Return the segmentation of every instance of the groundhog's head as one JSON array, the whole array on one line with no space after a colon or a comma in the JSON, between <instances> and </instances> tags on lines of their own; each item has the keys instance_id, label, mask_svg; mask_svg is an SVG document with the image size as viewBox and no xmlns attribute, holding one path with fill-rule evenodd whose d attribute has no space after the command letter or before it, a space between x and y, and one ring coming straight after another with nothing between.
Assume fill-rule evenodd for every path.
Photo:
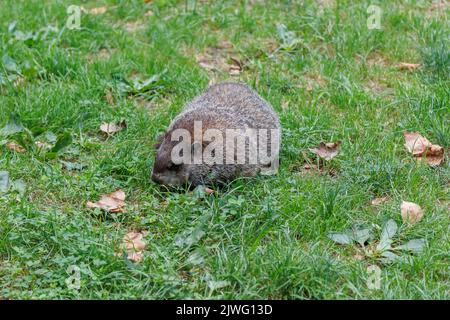
<instances>
[{"instance_id":1,"label":"groundhog's head","mask_svg":"<svg viewBox=\"0 0 450 320\"><path fill-rule=\"evenodd\" d=\"M194 186L205 183L207 182L209 173L211 168L207 165L190 163L189 161L183 161L184 156L192 157L195 152L198 142L187 142L189 145L184 145L178 141L172 141L170 133L166 133L158 138L157 144L155 145L156 155L151 178L155 182L167 186L178 186L189 185ZM192 153L189 155L182 153Z\"/></svg>"}]
</instances>

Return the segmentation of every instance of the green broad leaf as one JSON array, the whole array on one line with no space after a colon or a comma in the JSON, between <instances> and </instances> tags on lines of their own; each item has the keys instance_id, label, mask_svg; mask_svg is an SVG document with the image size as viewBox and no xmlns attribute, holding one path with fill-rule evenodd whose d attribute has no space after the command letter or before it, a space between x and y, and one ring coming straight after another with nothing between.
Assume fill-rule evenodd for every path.
<instances>
[{"instance_id":1,"label":"green broad leaf","mask_svg":"<svg viewBox=\"0 0 450 320\"><path fill-rule=\"evenodd\" d=\"M203 198L206 196L205 186L201 185L199 185L194 189L193 193L194 197L198 199Z\"/></svg>"},{"instance_id":2,"label":"green broad leaf","mask_svg":"<svg viewBox=\"0 0 450 320\"><path fill-rule=\"evenodd\" d=\"M344 233L335 232L331 232L327 234L327 237L333 241L339 244L343 244L347 245L352 243L353 241L353 240L348 234Z\"/></svg>"},{"instance_id":3,"label":"green broad leaf","mask_svg":"<svg viewBox=\"0 0 450 320\"><path fill-rule=\"evenodd\" d=\"M226 287L230 285L230 282L228 281L216 281L211 280L207 281L207 283L208 286L212 291Z\"/></svg>"},{"instance_id":4,"label":"green broad leaf","mask_svg":"<svg viewBox=\"0 0 450 320\"><path fill-rule=\"evenodd\" d=\"M203 237L205 233L201 228L198 227L193 229L189 229L185 231L180 234L176 235L174 241L176 246L182 248L191 247L192 245L197 243Z\"/></svg>"},{"instance_id":5,"label":"green broad leaf","mask_svg":"<svg viewBox=\"0 0 450 320\"><path fill-rule=\"evenodd\" d=\"M359 226L353 226L351 230L349 230L349 234L353 240L357 242L361 245L363 246L368 240L372 238L371 228L366 228Z\"/></svg>"},{"instance_id":6,"label":"green broad leaf","mask_svg":"<svg viewBox=\"0 0 450 320\"><path fill-rule=\"evenodd\" d=\"M8 191L10 182L9 177L9 173L6 171L0 171L0 192L3 193L7 192Z\"/></svg>"},{"instance_id":7,"label":"green broad leaf","mask_svg":"<svg viewBox=\"0 0 450 320\"><path fill-rule=\"evenodd\" d=\"M17 21L15 20L11 22L8 25L8 33L10 33L14 32L14 29L15 31L17 25Z\"/></svg>"},{"instance_id":8,"label":"green broad leaf","mask_svg":"<svg viewBox=\"0 0 450 320\"><path fill-rule=\"evenodd\" d=\"M187 260L187 263L194 265L202 265L204 262L204 258L202 252L199 250L194 250L189 256Z\"/></svg>"},{"instance_id":9,"label":"green broad leaf","mask_svg":"<svg viewBox=\"0 0 450 320\"><path fill-rule=\"evenodd\" d=\"M86 166L86 165L79 163L71 162L60 160L60 161L67 170L72 171L79 170L77 171L83 170Z\"/></svg>"},{"instance_id":10,"label":"green broad leaf","mask_svg":"<svg viewBox=\"0 0 450 320\"><path fill-rule=\"evenodd\" d=\"M72 137L70 133L65 133L58 135L58 136L57 140L54 146L50 151L50 153L57 153L59 152L68 146L72 143Z\"/></svg>"},{"instance_id":11,"label":"green broad leaf","mask_svg":"<svg viewBox=\"0 0 450 320\"><path fill-rule=\"evenodd\" d=\"M134 83L134 89L136 92L137 93L142 93L151 90L155 88L155 84L160 80L160 75L158 74L156 75L154 75L147 79L141 82L142 81L138 81Z\"/></svg>"},{"instance_id":12,"label":"green broad leaf","mask_svg":"<svg viewBox=\"0 0 450 320\"><path fill-rule=\"evenodd\" d=\"M390 251L385 251L381 253L382 258L380 260L384 263L386 264L391 263L402 260L399 256Z\"/></svg>"},{"instance_id":13,"label":"green broad leaf","mask_svg":"<svg viewBox=\"0 0 450 320\"><path fill-rule=\"evenodd\" d=\"M26 190L26 183L21 179L17 180L16 180L11 183L11 188L12 190L17 192L22 196L25 194Z\"/></svg>"},{"instance_id":14,"label":"green broad leaf","mask_svg":"<svg viewBox=\"0 0 450 320\"><path fill-rule=\"evenodd\" d=\"M8 123L1 129L0 130L0 136L7 136L21 132L25 129L20 120L19 116L16 114L12 114Z\"/></svg>"},{"instance_id":15,"label":"green broad leaf","mask_svg":"<svg viewBox=\"0 0 450 320\"><path fill-rule=\"evenodd\" d=\"M391 248L392 240L392 239L395 235L397 233L398 227L396 223L393 219L391 219L387 221L383 227L382 232L380 237L380 241L376 249L379 251L383 251L387 250Z\"/></svg>"},{"instance_id":16,"label":"green broad leaf","mask_svg":"<svg viewBox=\"0 0 450 320\"><path fill-rule=\"evenodd\" d=\"M411 240L404 244L396 247L395 249L409 251L416 253L418 253L422 252L424 247L425 247L426 243L425 239L421 239L423 238L419 239L415 239Z\"/></svg>"},{"instance_id":17,"label":"green broad leaf","mask_svg":"<svg viewBox=\"0 0 450 320\"><path fill-rule=\"evenodd\" d=\"M2 58L2 64L5 70L9 72L15 73L19 73L19 69L17 65L13 59L9 56L5 54Z\"/></svg>"}]
</instances>

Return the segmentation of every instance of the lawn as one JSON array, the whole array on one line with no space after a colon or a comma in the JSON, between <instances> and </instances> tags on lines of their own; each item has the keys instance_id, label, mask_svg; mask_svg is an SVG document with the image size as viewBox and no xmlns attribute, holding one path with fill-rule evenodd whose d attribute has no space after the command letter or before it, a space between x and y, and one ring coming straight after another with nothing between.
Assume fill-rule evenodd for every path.
<instances>
[{"instance_id":1,"label":"lawn","mask_svg":"<svg viewBox=\"0 0 450 320\"><path fill-rule=\"evenodd\" d=\"M186 1L156 0L77 1L7 0L0 2L0 128L0 299L177 299L181 298L244 299L449 299L449 233L450 169L448 154L450 143L450 73L448 4L437 1ZM247 83L271 104L278 113L283 129L279 174L237 180L224 187L212 186L213 194L204 193L205 189L169 191L150 181L156 137L165 130L181 108L209 85L226 79ZM436 167L415 160L405 147L404 132L417 132L445 150L445 161ZM391 241L394 248L416 238L425 244L420 252L392 249L396 257L388 260L376 246L387 221L399 226ZM86 205L120 188L126 196L124 209L113 213ZM370 230L367 241L340 244L330 240L330 234L352 228ZM143 235L145 246L138 259L130 259L122 244L125 235L133 231ZM417 223L404 222L400 213L401 201L415 202L423 209L423 218ZM327 162L309 150L322 142L341 142L339 154ZM381 7L379 30L367 27L371 3ZM101 124L122 122L121 131L109 134L100 131ZM81 14L79 29L74 18L79 8ZM371 285L376 274L379 285Z\"/></svg>"}]
</instances>

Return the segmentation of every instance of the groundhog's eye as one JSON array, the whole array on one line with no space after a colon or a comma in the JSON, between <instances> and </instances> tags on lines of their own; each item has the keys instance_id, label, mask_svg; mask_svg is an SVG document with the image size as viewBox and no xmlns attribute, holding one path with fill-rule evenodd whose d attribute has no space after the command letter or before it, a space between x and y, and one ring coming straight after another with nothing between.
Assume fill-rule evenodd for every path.
<instances>
[{"instance_id":1,"label":"groundhog's eye","mask_svg":"<svg viewBox=\"0 0 450 320\"><path fill-rule=\"evenodd\" d=\"M171 162L171 163L168 164L167 169L173 171L178 170L181 166L181 164L175 164Z\"/></svg>"}]
</instances>

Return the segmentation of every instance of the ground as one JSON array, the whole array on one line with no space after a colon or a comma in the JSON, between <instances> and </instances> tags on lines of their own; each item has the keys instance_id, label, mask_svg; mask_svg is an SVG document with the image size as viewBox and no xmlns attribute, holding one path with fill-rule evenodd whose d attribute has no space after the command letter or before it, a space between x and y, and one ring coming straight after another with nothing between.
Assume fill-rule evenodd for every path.
<instances>
[{"instance_id":1,"label":"ground","mask_svg":"<svg viewBox=\"0 0 450 320\"><path fill-rule=\"evenodd\" d=\"M436 168L414 160L404 146L404 131L418 132L448 152L450 144L448 3L436 1L164 1L22 1L2 0L0 15L0 129L0 170L3 176L3 191L0 187L0 299L32 298L81 299L162 299L185 298L266 299L449 299L449 159ZM170 191L160 188L149 179L155 152L152 145L183 106L211 83L229 79L247 83L271 104L279 115L283 129L280 171L276 176L241 179L206 196L201 189ZM376 239L387 220L392 219L400 226L393 243L397 245L418 237L427 241L424 250L418 254L400 253L403 259L385 264L374 254L365 254L360 244L339 245L326 236L356 225L371 226ZM89 208L86 203L120 188L126 195L124 212L112 213ZM125 233L144 232L145 249L141 261L131 262L120 247ZM342 141L340 153L330 161L321 160L309 150L322 142ZM424 211L423 219L415 224L404 223L400 214L402 200L417 203ZM108 136L99 131L101 123L124 121L128 127ZM372 28L372 10L368 10L373 3L381 8L379 28ZM380 270L379 287L369 285L374 265ZM372 199L387 197L383 203L373 206ZM399 67L400 63L419 64L407 69ZM76 24L77 9L81 15L79 29Z\"/></svg>"}]
</instances>

